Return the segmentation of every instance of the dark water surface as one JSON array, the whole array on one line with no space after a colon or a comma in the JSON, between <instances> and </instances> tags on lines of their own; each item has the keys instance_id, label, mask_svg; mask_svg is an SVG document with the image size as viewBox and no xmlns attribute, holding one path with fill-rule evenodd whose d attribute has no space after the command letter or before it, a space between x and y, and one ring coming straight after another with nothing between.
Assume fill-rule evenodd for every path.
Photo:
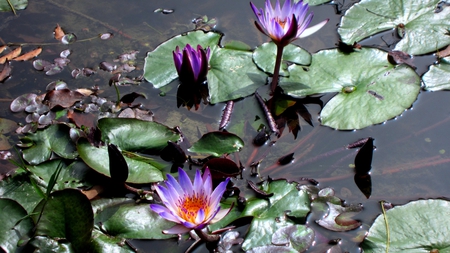
<instances>
[{"instance_id":1,"label":"dark water surface","mask_svg":"<svg viewBox=\"0 0 450 253\"><path fill-rule=\"evenodd\" d=\"M448 130L450 126L448 92L428 92L422 91L413 107L394 119L381 124L354 131L338 131L320 125L318 118L320 107L312 104L306 105L313 118L313 128L300 118L301 129L296 140L287 129L262 161L259 168L262 177L283 178L298 180L303 177L313 178L318 181L320 188L333 187L337 196L347 203L361 203L365 208L358 217L367 228L381 211L378 203L382 200L400 205L420 198L447 197L450 187L447 180L450 176L450 146ZM115 90L108 85L109 73L101 71L90 77L72 78L70 73L73 68L96 67L103 61L111 61L124 52L135 50L140 51L135 63L140 70L135 71L136 75L142 74L145 54L169 38L195 28L190 20L205 15L218 20L217 30L225 34L222 44L227 41L236 40L243 41L253 48L269 40L253 26L255 18L247 1L238 0L224 1L165 0L141 1L66 1L46 0L36 1L30 0L28 8L15 16L11 13L0 13L0 43L55 43L43 46L44 50L39 58L51 61L63 50L69 48L73 51L70 64L62 73L52 76L34 70L30 62L13 62L13 77L0 85L0 117L24 123L25 114L14 114L9 111L9 103L19 95L31 92L38 94L45 92L46 85L52 81L63 80L73 89L98 85L102 91L102 96L115 101ZM154 112L155 120L171 127L180 126L190 143L194 143L200 136L211 129L217 130L224 104L203 106L197 111L176 107L176 81L162 89L168 95L160 96L160 90L154 89L150 83L142 82L140 86L120 87L121 93L125 94L132 91L145 93L148 97L137 101ZM249 177L250 172L249 165L270 147L265 146L258 149L255 157L251 156L255 148L251 142L256 132L251 126L265 124L264 116L253 96L236 103L231 122L227 128L229 132L239 133L246 127L246 136L240 136L247 145L238 155L246 169L243 176ZM353 163L357 151L343 149L347 144L368 136L374 137L376 148L372 164L372 194L368 200L353 182L354 171L349 165ZM320 31L312 36L295 42L312 53L322 49L335 47L338 37L336 30L340 17L336 12L337 5L328 4L312 8L316 14L313 24L330 17L330 22ZM80 40L106 32L113 32L115 37L104 42L98 39L66 45L59 44L53 38L52 30L58 22L66 32L75 33ZM358 245L350 240L358 233L364 233L363 229L342 233L330 232L315 225L314 220L321 217L310 216L308 224L331 239L342 238L342 249L352 252L359 252ZM384 42L394 40L390 31L363 42L363 46L378 46L385 49L390 47ZM415 57L418 74L423 74L434 60L434 56ZM282 167L274 165L278 158L291 152L295 153L293 163ZM166 15L152 12L158 8L174 9L174 13ZM142 243L143 252L163 252L153 250ZM259 91L265 98L269 98L265 85ZM37 46L23 46L25 52L33 49ZM162 246L176 245L175 241L169 241ZM255 1L256 6L263 6L263 1ZM347 6L351 1L338 1L339 6L344 2ZM325 96L321 99L325 102L332 96ZM233 121L244 118L247 122ZM257 116L261 120L254 121ZM169 247L167 252L173 252Z\"/></svg>"}]
</instances>

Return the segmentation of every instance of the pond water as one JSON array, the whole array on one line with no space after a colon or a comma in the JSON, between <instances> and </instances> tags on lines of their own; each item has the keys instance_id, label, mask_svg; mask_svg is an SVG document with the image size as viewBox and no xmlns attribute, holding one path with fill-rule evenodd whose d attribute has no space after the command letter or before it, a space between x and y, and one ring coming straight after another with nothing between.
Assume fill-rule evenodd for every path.
<instances>
[{"instance_id":1,"label":"pond water","mask_svg":"<svg viewBox=\"0 0 450 253\"><path fill-rule=\"evenodd\" d=\"M300 118L301 129L296 139L286 128L279 139L273 136L274 146L255 147L251 141L257 133L254 126L267 123L255 97L251 96L236 102L231 121L227 127L227 131L244 133L245 148L232 158L240 160L245 168L243 176L256 182L259 178L251 176L250 164L262 158L259 168L260 177L282 178L302 182L300 178L310 178L318 181L319 188L332 187L338 196L348 204L361 203L365 209L356 217L364 224L360 229L342 233L327 231L313 222L321 217L312 215L308 217L308 225L331 240L340 238L343 251L360 252L359 245L351 240L366 230L381 212L380 201L386 201L397 205L423 198L446 198L450 189L449 183L450 145L447 132L450 126L448 92L427 92L422 90L412 107L399 116L384 123L353 131L339 131L320 125L318 116L321 108L316 104L304 104L312 117L313 127ZM124 52L135 50L139 52L134 63L138 69L130 74L136 76L142 74L146 53L171 37L194 29L193 19L205 15L218 20L216 30L225 34L221 44L235 40L244 42L253 48L269 40L254 27L255 18L247 1L199 1L195 0L137 1L64 1L45 0L30 1L26 10L19 11L17 16L4 12L0 12L0 44L13 43L27 43L42 44L44 49L39 58L53 61L63 49L72 49L71 62L62 73L50 76L33 69L31 62L14 62L12 78L1 84L0 117L11 119L19 123L25 122L23 113L12 113L8 106L14 98L25 93L43 93L47 84L56 80L64 80L71 89L99 86L103 97L115 101L115 88L108 85L111 74L99 70L94 76L73 79L70 72L76 68L90 67L96 68L101 61L111 61ZM119 87L121 94L136 92L145 94L147 98L138 98L135 102L153 111L155 120L170 127L179 126L189 142L193 143L208 131L217 130L224 104L208 105L201 104L198 110L177 107L176 98L177 80L159 91L147 82L125 87ZM329 22L323 29L311 36L293 42L311 53L324 49L336 47L338 40L337 28L340 20L340 13L357 1L339 0L334 3L311 7L315 14L313 24L330 17ZM357 150L344 148L347 144L369 136L373 138L376 149L373 155L371 175L372 191L369 199L356 187L352 166ZM361 42L363 46L391 49L395 39L392 30ZM76 34L78 41L70 45L63 45L54 40L52 32L57 23L66 31ZM418 75L422 75L436 59L432 54L413 58ZM277 164L278 158L294 152L294 162L283 166ZM146 243L134 241L143 252L164 252ZM114 33L114 38L104 41L97 39L81 41L106 32ZM258 92L265 98L270 98L268 87L262 85ZM172 14L154 13L157 8L174 9ZM174 247L176 241L161 242L161 247ZM167 252L182 251L186 242L176 249L168 248ZM12 169L7 163L3 163L2 172ZM32 50L36 45L23 45L25 51ZM327 95L320 98L325 104L332 96ZM255 1L256 6L262 6L264 1ZM13 134L10 140L17 141L17 136ZM313 248L307 252L318 252Z\"/></svg>"}]
</instances>

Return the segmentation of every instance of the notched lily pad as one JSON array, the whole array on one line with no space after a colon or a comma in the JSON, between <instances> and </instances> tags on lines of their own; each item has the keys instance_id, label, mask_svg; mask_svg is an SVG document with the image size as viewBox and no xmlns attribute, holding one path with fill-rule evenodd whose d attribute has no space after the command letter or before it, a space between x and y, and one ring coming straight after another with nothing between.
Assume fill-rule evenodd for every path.
<instances>
[{"instance_id":1,"label":"notched lily pad","mask_svg":"<svg viewBox=\"0 0 450 253\"><path fill-rule=\"evenodd\" d=\"M439 64L430 66L429 71L423 75L422 79L425 85L425 89L431 91L446 90L450 90L450 57L446 57L441 59Z\"/></svg>"},{"instance_id":2,"label":"notched lily pad","mask_svg":"<svg viewBox=\"0 0 450 253\"><path fill-rule=\"evenodd\" d=\"M266 182L261 186L261 190L273 195L266 199L255 198L247 201L247 205L243 211L242 216L254 216L250 226L249 231L242 246L244 250L248 250L258 247L272 245L272 235L279 229L290 226L295 225L294 221L288 217L294 218L298 220L304 219L310 210L310 201L307 192L303 190L298 190L298 183L289 183L285 180L277 180L270 183ZM302 225L296 225L298 226L306 228Z\"/></svg>"},{"instance_id":3,"label":"notched lily pad","mask_svg":"<svg viewBox=\"0 0 450 253\"><path fill-rule=\"evenodd\" d=\"M343 41L348 44L352 44L377 33L395 28L402 39L397 43L394 50L398 50L415 55L430 53L450 44L450 37L447 33L450 26L450 6L446 5L438 7L441 0L389 0L385 1L373 0L362 0L351 7L345 14L342 20L338 31Z\"/></svg>"},{"instance_id":4,"label":"notched lily pad","mask_svg":"<svg viewBox=\"0 0 450 253\"><path fill-rule=\"evenodd\" d=\"M347 130L360 129L375 124L381 123L399 115L412 105L420 91L420 79L414 70L404 65L396 66L390 64L387 60L387 53L377 49L364 48L359 51L349 54L340 53L337 49L319 51L313 57L312 64L306 72L302 67L294 65L290 66L291 77L282 79L281 86L286 93L292 96L304 96L318 93L339 92L324 107L320 115L322 124L336 129Z\"/></svg>"},{"instance_id":5,"label":"notched lily pad","mask_svg":"<svg viewBox=\"0 0 450 253\"><path fill-rule=\"evenodd\" d=\"M280 76L289 76L288 67L288 63L302 65L309 65L311 62L311 54L298 46L290 44L285 47L283 51L282 64L280 67ZM267 73L273 74L274 69L275 65L275 60L277 52L277 47L273 42L269 42L257 47L253 53L253 59L256 65L260 68Z\"/></svg>"},{"instance_id":6,"label":"notched lily pad","mask_svg":"<svg viewBox=\"0 0 450 253\"><path fill-rule=\"evenodd\" d=\"M210 132L202 136L197 142L193 144L191 148L188 149L189 152L193 152L198 153L207 154L218 157L224 154L228 154L240 151L240 149L244 146L244 142L241 138L234 134L226 132L222 132L216 131L218 132Z\"/></svg>"},{"instance_id":7,"label":"notched lily pad","mask_svg":"<svg viewBox=\"0 0 450 253\"><path fill-rule=\"evenodd\" d=\"M386 212L386 218L382 213L377 217L374 222L362 244L362 249L366 252L370 253L375 252L385 252L387 239L386 224L385 217L389 224L388 228L390 233L389 246L389 252L449 252L450 246L450 240L448 236L450 232L449 227L445 225L448 224L450 215L450 202L445 200L431 199L429 200L422 200L414 201L404 205L395 207Z\"/></svg>"}]
</instances>

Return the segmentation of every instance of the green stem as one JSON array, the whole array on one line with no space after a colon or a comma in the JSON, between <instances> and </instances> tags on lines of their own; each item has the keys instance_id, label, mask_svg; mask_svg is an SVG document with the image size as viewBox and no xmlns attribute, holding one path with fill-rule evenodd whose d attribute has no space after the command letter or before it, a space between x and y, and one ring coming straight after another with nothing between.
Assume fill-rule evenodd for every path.
<instances>
[{"instance_id":1,"label":"green stem","mask_svg":"<svg viewBox=\"0 0 450 253\"><path fill-rule=\"evenodd\" d=\"M7 0L7 2L15 16L17 16L15 9L13 5L10 1L11 0Z\"/></svg>"},{"instance_id":2,"label":"green stem","mask_svg":"<svg viewBox=\"0 0 450 253\"><path fill-rule=\"evenodd\" d=\"M120 92L117 86L116 82L113 83L116 91L117 97L116 107L117 106L121 105L120 104Z\"/></svg>"},{"instance_id":3,"label":"green stem","mask_svg":"<svg viewBox=\"0 0 450 253\"><path fill-rule=\"evenodd\" d=\"M271 84L271 92L273 95L278 84L279 74L281 63L283 52L284 46L281 46L277 45L277 49L276 60L275 65L274 72Z\"/></svg>"},{"instance_id":4,"label":"green stem","mask_svg":"<svg viewBox=\"0 0 450 253\"><path fill-rule=\"evenodd\" d=\"M386 213L384 206L385 201L381 201L381 205L382 211L384 217L386 228L386 236L387 234L386 243L386 251L384 252L388 253L389 252L390 240L390 234L388 221Z\"/></svg>"},{"instance_id":5,"label":"green stem","mask_svg":"<svg viewBox=\"0 0 450 253\"><path fill-rule=\"evenodd\" d=\"M201 240L205 241L206 242L215 242L219 240L220 239L220 235L216 235L210 234L205 232L205 228L204 230L199 229L195 229L197 230L194 230Z\"/></svg>"}]
</instances>

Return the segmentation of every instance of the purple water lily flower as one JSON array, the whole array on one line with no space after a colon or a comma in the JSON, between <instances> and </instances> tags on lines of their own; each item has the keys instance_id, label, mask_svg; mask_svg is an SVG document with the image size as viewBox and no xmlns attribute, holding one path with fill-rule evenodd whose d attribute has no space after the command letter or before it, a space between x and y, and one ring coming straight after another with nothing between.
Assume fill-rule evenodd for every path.
<instances>
[{"instance_id":1,"label":"purple water lily flower","mask_svg":"<svg viewBox=\"0 0 450 253\"><path fill-rule=\"evenodd\" d=\"M266 0L265 7L265 12L262 8L258 10L258 9L251 1L250 4L259 22L255 22L256 27L263 33L271 38L276 45L284 47L297 38L302 38L310 35L314 33L324 26L328 21L328 19L321 22L320 23L308 28L308 27L313 17L312 11L307 17L306 15L309 10L308 4L303 4L302 0L292 4L291 0L286 0L282 8L280 4L279 0L276 1L275 10L272 6L270 0Z\"/></svg>"},{"instance_id":2,"label":"purple water lily flower","mask_svg":"<svg viewBox=\"0 0 450 253\"><path fill-rule=\"evenodd\" d=\"M160 186L156 186L156 191L161 199L165 206L157 204L151 204L149 208L165 219L177 223L174 227L163 231L164 234L181 234L193 230L198 231L203 229L209 224L213 223L223 218L231 209L225 209L221 210L219 203L229 181L229 178L222 182L213 190L211 174L208 168L206 168L202 178L200 170L197 170L193 184L183 169L179 168L179 183L175 178L168 174L167 176L166 187Z\"/></svg>"},{"instance_id":3,"label":"purple water lily flower","mask_svg":"<svg viewBox=\"0 0 450 253\"><path fill-rule=\"evenodd\" d=\"M204 49L198 44L197 49L192 48L188 43L182 51L181 51L178 45L173 53L173 57L175 65L181 82L189 84L199 84L205 82L208 69L208 62L210 54L210 48Z\"/></svg>"}]
</instances>

